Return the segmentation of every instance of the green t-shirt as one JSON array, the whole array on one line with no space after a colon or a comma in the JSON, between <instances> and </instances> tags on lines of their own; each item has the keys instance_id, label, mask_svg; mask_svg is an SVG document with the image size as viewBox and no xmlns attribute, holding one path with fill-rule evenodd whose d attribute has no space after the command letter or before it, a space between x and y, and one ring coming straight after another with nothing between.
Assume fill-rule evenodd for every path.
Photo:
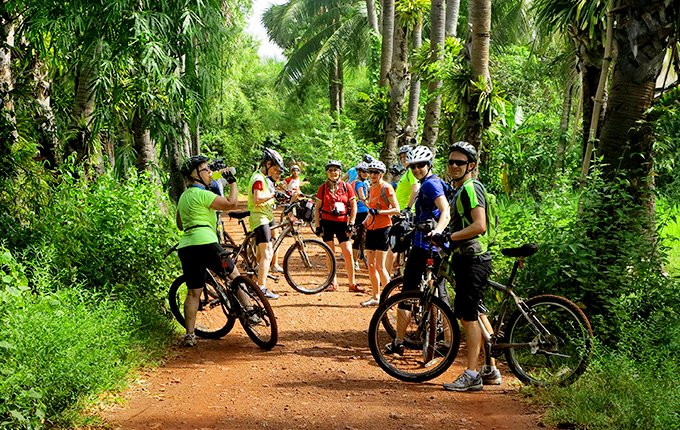
<instances>
[{"instance_id":1,"label":"green t-shirt","mask_svg":"<svg viewBox=\"0 0 680 430\"><path fill-rule=\"evenodd\" d=\"M254 200L253 185L259 181L263 183L263 192L268 194L271 193L269 183L266 177L259 171L255 171L250 178L248 189L248 209L250 212L249 221L250 229L253 230L262 225L269 224L274 218L274 209L276 205L276 199L271 199L261 205L255 205Z\"/></svg>"},{"instance_id":2,"label":"green t-shirt","mask_svg":"<svg viewBox=\"0 0 680 430\"><path fill-rule=\"evenodd\" d=\"M405 209L408 205L412 190L412 186L418 182L418 181L414 176L411 169L407 169L398 182L395 192L398 203L400 208Z\"/></svg>"},{"instance_id":3,"label":"green t-shirt","mask_svg":"<svg viewBox=\"0 0 680 430\"><path fill-rule=\"evenodd\" d=\"M183 248L189 246L215 243L219 241L216 234L216 211L210 207L217 195L201 187L195 186L190 186L181 196L178 203L178 210L184 231L184 233L180 239L178 248ZM190 228L194 225L199 227Z\"/></svg>"}]
</instances>

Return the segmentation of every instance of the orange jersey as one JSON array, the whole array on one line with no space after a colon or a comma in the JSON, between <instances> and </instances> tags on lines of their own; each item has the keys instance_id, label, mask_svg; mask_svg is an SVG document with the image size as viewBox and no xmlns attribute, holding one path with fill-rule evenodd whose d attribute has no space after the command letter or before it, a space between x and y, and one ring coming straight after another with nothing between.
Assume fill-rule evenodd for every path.
<instances>
[{"instance_id":1,"label":"orange jersey","mask_svg":"<svg viewBox=\"0 0 680 430\"><path fill-rule=\"evenodd\" d=\"M368 207L383 211L389 209L391 206L389 200L390 197L394 195L394 189L390 184L382 180L379 184L373 184L370 186L368 200ZM364 224L368 230L375 230L384 228L392 225L391 216L389 215L381 214L374 216L369 214L364 222Z\"/></svg>"}]
</instances>

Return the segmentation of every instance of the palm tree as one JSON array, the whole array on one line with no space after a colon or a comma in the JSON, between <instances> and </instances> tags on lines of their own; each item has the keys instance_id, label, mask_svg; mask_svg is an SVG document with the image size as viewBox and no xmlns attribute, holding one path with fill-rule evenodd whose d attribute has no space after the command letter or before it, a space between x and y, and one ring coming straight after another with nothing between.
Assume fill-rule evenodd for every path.
<instances>
[{"instance_id":1,"label":"palm tree","mask_svg":"<svg viewBox=\"0 0 680 430\"><path fill-rule=\"evenodd\" d=\"M382 19L382 33L381 56L381 62L379 80L379 86L385 86L388 84L388 72L390 71L393 54L394 30L395 10L395 0L382 0L382 9L381 13Z\"/></svg>"},{"instance_id":2,"label":"palm tree","mask_svg":"<svg viewBox=\"0 0 680 430\"><path fill-rule=\"evenodd\" d=\"M601 130L599 151L603 158L603 169L606 179L612 180L619 174L623 174L628 181L627 191L635 198L632 207L648 230L646 236L653 239L655 227L654 218L655 214L652 143L653 139L651 128L644 124L645 113L651 106L654 99L655 83L662 68L664 56L672 37L677 37L680 32L680 22L676 20L680 13L680 4L669 0L650 0L643 2L636 0L623 0L614 11L617 24L614 33L617 54L605 117ZM617 210L612 210L611 214L617 214ZM625 202L629 209L632 204Z\"/></svg>"},{"instance_id":3,"label":"palm tree","mask_svg":"<svg viewBox=\"0 0 680 430\"><path fill-rule=\"evenodd\" d=\"M11 68L12 60L12 51L14 46L15 20L7 6L8 1L4 0L0 3L0 143L0 162L3 166L0 170L0 177L4 178L12 174L13 170L10 166L12 165L11 148L18 138L14 113L12 92L13 86L13 80Z\"/></svg>"},{"instance_id":4,"label":"palm tree","mask_svg":"<svg viewBox=\"0 0 680 430\"><path fill-rule=\"evenodd\" d=\"M415 138L418 128L418 119L421 83L420 76L412 76L409 94L409 101L407 115L404 130L406 140L410 142L410 139ZM413 31L413 50L418 51L422 44L422 34L423 20L422 13L418 15Z\"/></svg>"},{"instance_id":5,"label":"palm tree","mask_svg":"<svg viewBox=\"0 0 680 430\"><path fill-rule=\"evenodd\" d=\"M375 0L366 0L366 6L367 14L369 25L375 34L380 34L380 29L378 25L378 21L376 9L375 4Z\"/></svg>"},{"instance_id":6,"label":"palm tree","mask_svg":"<svg viewBox=\"0 0 680 430\"><path fill-rule=\"evenodd\" d=\"M437 141L441 111L441 95L439 91L442 85L441 79L437 76L428 82L428 99L425 109L425 115L422 140L421 144L433 148ZM445 37L445 25L446 23L445 0L432 0L430 15L431 36L430 39L430 61L433 63L440 61L443 57L443 53Z\"/></svg>"},{"instance_id":7,"label":"palm tree","mask_svg":"<svg viewBox=\"0 0 680 430\"><path fill-rule=\"evenodd\" d=\"M263 22L270 38L285 50L288 59L278 77L277 83L288 90L296 89L300 90L313 83L327 82L329 86L329 96L332 113L336 113L342 106L343 71L346 66L357 66L365 63L371 44L371 29L368 24L365 3L357 0L290 0L287 4L271 6L263 16Z\"/></svg>"},{"instance_id":8,"label":"palm tree","mask_svg":"<svg viewBox=\"0 0 680 430\"><path fill-rule=\"evenodd\" d=\"M447 0L446 3L445 36L448 37L455 37L457 34L457 27L459 15L460 7L460 0Z\"/></svg>"},{"instance_id":9,"label":"palm tree","mask_svg":"<svg viewBox=\"0 0 680 430\"><path fill-rule=\"evenodd\" d=\"M466 129L465 138L479 151L482 141L483 122L484 118L479 112L477 108L480 96L479 91L488 91L491 83L489 68L489 56L491 21L491 0L470 0L468 16L471 26L470 61L472 80L483 84L483 89L471 92L468 98Z\"/></svg>"}]
</instances>

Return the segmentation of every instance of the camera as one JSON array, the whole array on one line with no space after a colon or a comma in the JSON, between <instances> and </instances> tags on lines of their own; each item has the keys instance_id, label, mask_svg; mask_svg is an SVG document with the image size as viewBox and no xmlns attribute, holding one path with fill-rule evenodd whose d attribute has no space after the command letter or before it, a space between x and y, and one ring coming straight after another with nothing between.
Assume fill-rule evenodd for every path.
<instances>
[{"instance_id":1,"label":"camera","mask_svg":"<svg viewBox=\"0 0 680 430\"><path fill-rule=\"evenodd\" d=\"M212 162L208 164L208 166L213 172L222 170L223 169L227 167L223 159L221 158L217 158L212 161Z\"/></svg>"},{"instance_id":2,"label":"camera","mask_svg":"<svg viewBox=\"0 0 680 430\"><path fill-rule=\"evenodd\" d=\"M338 207L333 207L331 211L331 214L335 216L337 216L341 215L340 211L336 208Z\"/></svg>"}]
</instances>

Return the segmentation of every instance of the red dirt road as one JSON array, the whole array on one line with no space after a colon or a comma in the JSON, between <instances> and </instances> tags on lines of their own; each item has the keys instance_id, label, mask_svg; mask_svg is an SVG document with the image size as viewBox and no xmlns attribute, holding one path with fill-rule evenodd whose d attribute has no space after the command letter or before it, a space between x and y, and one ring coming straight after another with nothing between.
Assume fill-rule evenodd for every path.
<instances>
[{"instance_id":1,"label":"red dirt road","mask_svg":"<svg viewBox=\"0 0 680 430\"><path fill-rule=\"evenodd\" d=\"M504 381L501 386L487 387L478 393L453 393L444 391L440 385L455 378L463 369L461 359L466 351L462 348L454 365L441 377L424 384L407 384L389 377L375 364L367 345L367 328L374 308L361 308L358 304L369 296L348 292L343 262L339 262L340 291L308 296L293 291L282 277L273 287L282 297L272 302L279 326L279 344L270 352L261 351L247 337L238 323L232 332L219 341L199 340L197 347L191 349L177 348L162 367L144 373L139 381L122 394L122 404L102 409L99 414L111 429L334 429L529 429L543 427L540 423L540 413L519 400L518 383L503 366ZM366 287L369 283L364 269L359 275L359 282ZM232 220L229 230L237 231Z\"/></svg>"}]
</instances>

